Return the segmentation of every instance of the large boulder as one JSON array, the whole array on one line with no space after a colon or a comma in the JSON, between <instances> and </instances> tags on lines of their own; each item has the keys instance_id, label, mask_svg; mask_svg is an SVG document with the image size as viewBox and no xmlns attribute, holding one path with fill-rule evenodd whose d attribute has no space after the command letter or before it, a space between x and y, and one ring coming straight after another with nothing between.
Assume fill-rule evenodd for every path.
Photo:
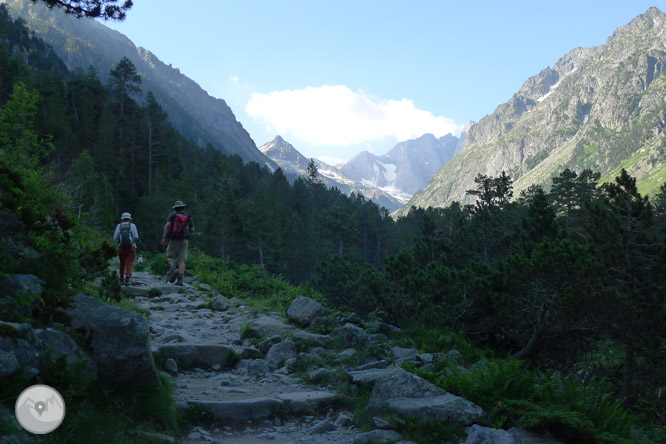
<instances>
[{"instance_id":1,"label":"large boulder","mask_svg":"<svg viewBox=\"0 0 666 444\"><path fill-rule=\"evenodd\" d=\"M274 336L280 336L284 333L295 330L294 327L285 323L281 318L263 315L260 315L249 324L245 333L245 336L259 338L268 338Z\"/></svg>"},{"instance_id":2,"label":"large boulder","mask_svg":"<svg viewBox=\"0 0 666 444\"><path fill-rule=\"evenodd\" d=\"M139 314L122 308L112 306L92 297L80 294L72 297L72 302L69 308L57 310L64 322L81 332L87 340L92 351L92 358L97 366L99 375L119 386L133 387L158 387L160 383L151 351L148 322Z\"/></svg>"},{"instance_id":3,"label":"large boulder","mask_svg":"<svg viewBox=\"0 0 666 444\"><path fill-rule=\"evenodd\" d=\"M38 329L34 330L34 334L41 342L41 346L45 353L48 351L54 359L59 359L63 357L68 366L72 366L82 361L88 361L86 368L86 376L94 380L97 375L97 369L94 363L90 358L69 335L54 328L47 328L45 329Z\"/></svg>"},{"instance_id":4,"label":"large boulder","mask_svg":"<svg viewBox=\"0 0 666 444\"><path fill-rule=\"evenodd\" d=\"M368 342L368 333L362 328L350 323L348 323L343 326L335 329L331 334L334 338L340 338L343 346L358 349L365 347Z\"/></svg>"},{"instance_id":5,"label":"large boulder","mask_svg":"<svg viewBox=\"0 0 666 444\"><path fill-rule=\"evenodd\" d=\"M478 406L464 399L449 393L420 377L401 369L395 369L376 380L366 409L370 414L395 414L405 418L413 418L418 423L424 423L430 420L438 422L453 422L468 425L481 421L485 415L484 411Z\"/></svg>"},{"instance_id":6,"label":"large boulder","mask_svg":"<svg viewBox=\"0 0 666 444\"><path fill-rule=\"evenodd\" d=\"M283 341L272 346L269 350L266 356L266 361L270 370L274 370L281 367L287 360L297 358L298 354L295 344L291 341Z\"/></svg>"},{"instance_id":7,"label":"large boulder","mask_svg":"<svg viewBox=\"0 0 666 444\"><path fill-rule=\"evenodd\" d=\"M29 316L34 308L40 303L40 298L43 292L43 286L44 282L36 276L27 274L10 274L8 275L0 275L0 287L2 291L0 298L0 319L11 319L18 315Z\"/></svg>"},{"instance_id":8,"label":"large boulder","mask_svg":"<svg viewBox=\"0 0 666 444\"><path fill-rule=\"evenodd\" d=\"M306 327L310 326L313 321L323 313L323 306L318 302L310 298L303 296L297 296L292 302L287 311L288 318L293 322L301 326Z\"/></svg>"},{"instance_id":9,"label":"large boulder","mask_svg":"<svg viewBox=\"0 0 666 444\"><path fill-rule=\"evenodd\" d=\"M93 379L96 375L96 368L87 355L70 336L58 330L52 328L42 329L34 329L28 324L17 324L0 321L0 380L19 371L27 376L32 376L45 371L45 357L48 352L53 360L58 359L64 356L65 362L69 367L83 361L90 361L85 368L85 375Z\"/></svg>"},{"instance_id":10,"label":"large boulder","mask_svg":"<svg viewBox=\"0 0 666 444\"><path fill-rule=\"evenodd\" d=\"M416 375L399 368L388 372L384 373L383 376L375 381L367 407L367 411L375 411L380 410L385 407L388 400L398 398L416 398L433 397L443 395L448 392L439 387Z\"/></svg>"}]
</instances>

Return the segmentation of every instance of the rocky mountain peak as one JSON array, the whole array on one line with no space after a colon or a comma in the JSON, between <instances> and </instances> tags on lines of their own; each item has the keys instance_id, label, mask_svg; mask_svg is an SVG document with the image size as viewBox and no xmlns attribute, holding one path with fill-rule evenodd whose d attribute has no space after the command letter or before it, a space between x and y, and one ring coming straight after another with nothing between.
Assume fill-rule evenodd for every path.
<instances>
[{"instance_id":1,"label":"rocky mountain peak","mask_svg":"<svg viewBox=\"0 0 666 444\"><path fill-rule=\"evenodd\" d=\"M534 183L549 186L551 178L566 168L578 171L587 168L600 172L602 182L612 180L623 167L638 180L639 189L643 194L656 190L666 178L666 117L663 112L666 93L666 47L666 15L656 8L651 8L628 24L617 29L604 45L591 48L576 48L526 81L518 92L470 128L466 135L465 148L451 161L435 174L429 184L401 210L402 214L411 206L445 206L454 201L471 202L466 190L474 188L474 178L479 174L498 176L504 171L514 180L515 196Z\"/></svg>"}]
</instances>

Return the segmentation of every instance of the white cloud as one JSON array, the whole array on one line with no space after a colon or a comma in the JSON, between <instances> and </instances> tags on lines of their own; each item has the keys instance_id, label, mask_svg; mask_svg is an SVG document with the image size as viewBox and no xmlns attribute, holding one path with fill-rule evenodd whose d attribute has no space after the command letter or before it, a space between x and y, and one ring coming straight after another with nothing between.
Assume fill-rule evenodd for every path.
<instances>
[{"instance_id":1,"label":"white cloud","mask_svg":"<svg viewBox=\"0 0 666 444\"><path fill-rule=\"evenodd\" d=\"M431 112L417 109L411 100L375 100L362 91L354 92L344 85L336 86L308 87L298 90L277 91L267 94L253 93L245 111L257 121L263 123L267 128L285 136L293 135L316 145L334 145L345 146L392 137L398 141L402 141L420 136L426 133L432 133L438 137L451 133L458 134L461 127L450 118L438 116L434 116Z\"/></svg>"},{"instance_id":2,"label":"white cloud","mask_svg":"<svg viewBox=\"0 0 666 444\"><path fill-rule=\"evenodd\" d=\"M238 84L240 79L239 78L238 76L230 75L229 78L230 81L235 84Z\"/></svg>"}]
</instances>

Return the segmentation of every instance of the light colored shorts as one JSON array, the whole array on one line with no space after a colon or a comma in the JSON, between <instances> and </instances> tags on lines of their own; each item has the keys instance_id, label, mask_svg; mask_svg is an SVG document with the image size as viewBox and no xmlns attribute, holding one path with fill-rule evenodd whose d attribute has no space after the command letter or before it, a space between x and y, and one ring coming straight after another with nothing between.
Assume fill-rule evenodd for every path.
<instances>
[{"instance_id":1,"label":"light colored shorts","mask_svg":"<svg viewBox=\"0 0 666 444\"><path fill-rule=\"evenodd\" d=\"M167 258L171 258L176 261L185 260L187 259L188 239L171 239L168 245L166 254Z\"/></svg>"}]
</instances>

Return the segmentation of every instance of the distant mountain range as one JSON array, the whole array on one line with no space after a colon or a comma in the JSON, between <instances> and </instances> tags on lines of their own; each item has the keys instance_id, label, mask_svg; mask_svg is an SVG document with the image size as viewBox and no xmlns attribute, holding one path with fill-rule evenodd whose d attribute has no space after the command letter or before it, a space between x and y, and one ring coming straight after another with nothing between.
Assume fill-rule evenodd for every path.
<instances>
[{"instance_id":1,"label":"distant mountain range","mask_svg":"<svg viewBox=\"0 0 666 444\"><path fill-rule=\"evenodd\" d=\"M181 73L178 69L164 63L148 50L136 46L124 35L90 19L78 19L64 13L58 8L48 9L41 1L34 3L30 0L0 0L0 3L6 3L13 18L21 18L33 33L50 45L71 71L87 72L92 65L103 82L107 80L110 70L124 57L128 57L142 77L142 89L153 93L168 114L172 125L187 137L193 139L203 146L209 143L227 154L238 154L245 162L253 161L276 168L275 164L261 153L248 133L236 119L233 113L224 100L212 97L195 82Z\"/></svg>"},{"instance_id":2,"label":"distant mountain range","mask_svg":"<svg viewBox=\"0 0 666 444\"><path fill-rule=\"evenodd\" d=\"M479 174L498 176L503 170L514 180L516 194L534 184L550 185L552 177L567 168L577 171L588 168L601 172L601 182L613 180L624 167L636 179L640 192L649 193L656 191L666 179L666 15L654 6L625 26L618 28L601 47L576 48L563 57L553 66L528 79L507 103L502 104L469 129L463 150L435 174L425 188L415 194L407 205L397 212L397 216L405 214L411 206L446 206L454 201L472 202L466 191L475 187L474 178Z\"/></svg>"},{"instance_id":3,"label":"distant mountain range","mask_svg":"<svg viewBox=\"0 0 666 444\"><path fill-rule=\"evenodd\" d=\"M438 139L431 134L426 134L419 138L399 143L385 155L377 156L366 151L339 165L331 166L315 158L320 178L329 187L334 186L347 195L352 192L360 193L392 212L397 210L409 200L414 192L423 188L433 174L447 162L461 149L465 136L464 131L459 138L450 134ZM260 147L260 151L280 166L287 177L305 176L309 160L281 137L277 136L274 140Z\"/></svg>"}]
</instances>

